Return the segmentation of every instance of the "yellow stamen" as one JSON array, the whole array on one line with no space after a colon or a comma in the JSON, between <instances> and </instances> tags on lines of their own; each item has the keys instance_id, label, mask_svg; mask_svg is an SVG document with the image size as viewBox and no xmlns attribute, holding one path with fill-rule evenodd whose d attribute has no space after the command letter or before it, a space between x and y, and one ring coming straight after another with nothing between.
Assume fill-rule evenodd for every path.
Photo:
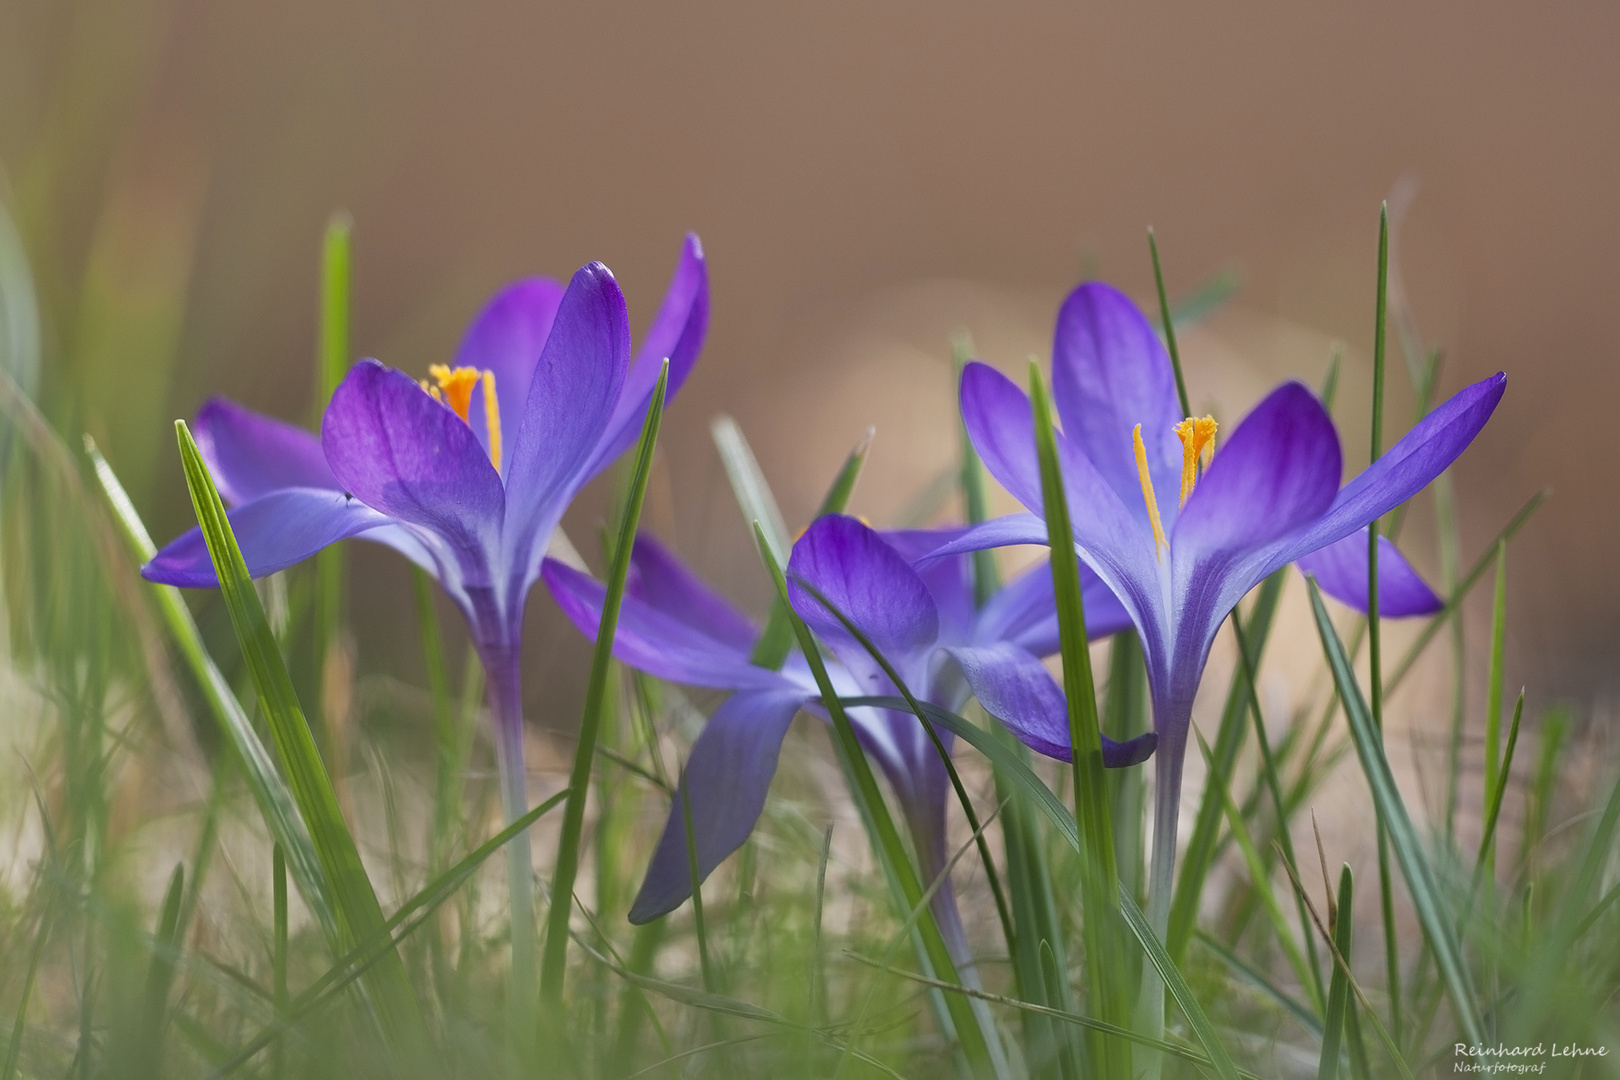
<instances>
[{"instance_id":1,"label":"yellow stamen","mask_svg":"<svg viewBox=\"0 0 1620 1080\"><path fill-rule=\"evenodd\" d=\"M499 408L493 371L486 370L483 375L484 404L489 454L493 467L499 472L501 464L502 442Z\"/></svg>"},{"instance_id":2,"label":"yellow stamen","mask_svg":"<svg viewBox=\"0 0 1620 1080\"><path fill-rule=\"evenodd\" d=\"M1183 463L1180 493L1180 503L1184 506L1192 492L1198 476L1199 463L1207 447L1209 459L1213 455L1217 424L1212 415L1196 418L1190 417L1174 426L1174 430L1183 445Z\"/></svg>"},{"instance_id":3,"label":"yellow stamen","mask_svg":"<svg viewBox=\"0 0 1620 1080\"><path fill-rule=\"evenodd\" d=\"M443 364L430 365L429 373L438 383L444 394L444 401L464 422L468 421L472 394L481 377L481 371L471 367L459 367L452 370Z\"/></svg>"},{"instance_id":4,"label":"yellow stamen","mask_svg":"<svg viewBox=\"0 0 1620 1080\"><path fill-rule=\"evenodd\" d=\"M1141 432L1141 425L1137 424L1133 430L1134 449L1138 472L1155 541L1155 555L1158 560L1160 548L1168 548L1160 516Z\"/></svg>"}]
</instances>

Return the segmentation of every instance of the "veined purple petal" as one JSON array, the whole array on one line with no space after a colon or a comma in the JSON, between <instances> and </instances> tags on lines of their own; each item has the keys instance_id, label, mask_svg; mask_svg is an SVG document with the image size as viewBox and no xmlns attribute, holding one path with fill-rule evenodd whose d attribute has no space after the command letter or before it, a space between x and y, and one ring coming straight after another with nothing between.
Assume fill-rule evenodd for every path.
<instances>
[{"instance_id":1,"label":"veined purple petal","mask_svg":"<svg viewBox=\"0 0 1620 1080\"><path fill-rule=\"evenodd\" d=\"M467 565L478 561L478 554L496 541L502 520L504 497L500 478L468 426L448 408L431 398L409 377L370 359L356 364L335 391L322 423L322 444L333 473L344 489L375 510L445 537Z\"/></svg>"},{"instance_id":2,"label":"veined purple petal","mask_svg":"<svg viewBox=\"0 0 1620 1080\"><path fill-rule=\"evenodd\" d=\"M522 420L532 378L565 291L561 283L549 278L532 277L513 282L496 293L470 324L456 352L453 367L470 367L494 372L504 441L515 437ZM487 424L480 392L469 412L469 421L482 445L488 447Z\"/></svg>"},{"instance_id":3,"label":"veined purple petal","mask_svg":"<svg viewBox=\"0 0 1620 1080\"><path fill-rule=\"evenodd\" d=\"M789 684L779 673L749 663L746 651L709 637L691 625L628 594L622 601L613 653L616 658L637 669L674 682L726 689L778 689ZM594 640L599 630L606 586L554 559L546 559L540 573L564 613L587 638Z\"/></svg>"},{"instance_id":4,"label":"veined purple petal","mask_svg":"<svg viewBox=\"0 0 1620 1080\"><path fill-rule=\"evenodd\" d=\"M1048 539L1048 529L1043 519L1032 513L1018 513L988 520L963 530L956 536L913 561L926 561L976 551L1009 546L1037 545L1046 546Z\"/></svg>"},{"instance_id":5,"label":"veined purple petal","mask_svg":"<svg viewBox=\"0 0 1620 1080\"><path fill-rule=\"evenodd\" d=\"M1183 561L1253 551L1317 519L1333 500L1343 467L1337 434L1325 410L1307 387L1291 381L1272 392L1238 425L1195 488L1170 537L1179 574Z\"/></svg>"},{"instance_id":6,"label":"veined purple petal","mask_svg":"<svg viewBox=\"0 0 1620 1080\"><path fill-rule=\"evenodd\" d=\"M569 497L589 477L585 471L620 397L631 347L624 298L609 269L593 262L575 273L563 298L530 383L521 422L512 441L505 473L508 496L508 539L514 561L525 567L537 563Z\"/></svg>"},{"instance_id":7,"label":"veined purple petal","mask_svg":"<svg viewBox=\"0 0 1620 1080\"><path fill-rule=\"evenodd\" d=\"M795 544L787 566L788 587L794 608L816 633L831 643L847 667L859 675L872 665L867 653L848 633L839 619L799 583L811 585L864 633L908 681L939 637L938 613L929 590L907 561L876 532L852 517L829 514L817 520Z\"/></svg>"},{"instance_id":8,"label":"veined purple petal","mask_svg":"<svg viewBox=\"0 0 1620 1080\"><path fill-rule=\"evenodd\" d=\"M1026 745L1044 755L1065 761L1072 760L1066 698L1042 663L1029 652L1007 642L983 647L948 649L981 705ZM1115 768L1138 764L1152 754L1158 738L1152 732L1121 744L1102 736L1105 766Z\"/></svg>"},{"instance_id":9,"label":"veined purple petal","mask_svg":"<svg viewBox=\"0 0 1620 1080\"><path fill-rule=\"evenodd\" d=\"M592 475L609 464L636 442L664 359L670 361L665 407L674 400L697 360L705 338L709 313L709 291L706 261L698 235L688 233L662 304L638 350L627 376L622 393L589 470Z\"/></svg>"},{"instance_id":10,"label":"veined purple petal","mask_svg":"<svg viewBox=\"0 0 1620 1080\"><path fill-rule=\"evenodd\" d=\"M1324 592L1364 614L1368 608L1368 528L1364 528L1301 558L1295 563L1303 573L1314 577ZM1433 614L1444 606L1443 601L1427 585L1387 537L1379 535L1378 571L1380 616L1394 618Z\"/></svg>"},{"instance_id":11,"label":"veined purple petal","mask_svg":"<svg viewBox=\"0 0 1620 1080\"><path fill-rule=\"evenodd\" d=\"M1449 466L1476 437L1502 398L1506 385L1506 373L1500 373L1463 389L1424 418L1376 462L1346 484L1320 519L1298 534L1278 543L1263 565L1259 577L1350 534L1412 497Z\"/></svg>"},{"instance_id":12,"label":"veined purple petal","mask_svg":"<svg viewBox=\"0 0 1620 1080\"><path fill-rule=\"evenodd\" d=\"M1052 395L1066 436L1085 454L1144 528L1149 525L1134 453L1133 428L1140 423L1150 470L1167 527L1174 516L1174 494L1179 491L1182 452L1173 428L1182 418L1171 362L1152 325L1130 299L1108 284L1090 281L1074 290L1060 308L1053 340Z\"/></svg>"},{"instance_id":13,"label":"veined purple petal","mask_svg":"<svg viewBox=\"0 0 1620 1080\"><path fill-rule=\"evenodd\" d=\"M690 796L690 811L700 882L747 839L761 813L785 735L805 696L800 692L779 690L735 694L718 709L693 745L684 776L685 793ZM692 879L683 800L678 792L640 891L628 915L631 923L644 924L675 909L691 895Z\"/></svg>"},{"instance_id":14,"label":"veined purple petal","mask_svg":"<svg viewBox=\"0 0 1620 1080\"><path fill-rule=\"evenodd\" d=\"M1166 622L1158 559L1152 534L1137 521L1090 461L1059 432L1056 443L1077 551L1126 607L1150 652L1164 635ZM976 362L963 370L961 397L963 420L978 452L994 476L1030 509L1039 513L1042 505L1032 412L1028 398L1002 374ZM985 522L953 544L943 547L936 555L964 549L994 534ZM1000 526L1009 536L1016 535L1016 527ZM1005 542L1042 542L1010 539Z\"/></svg>"},{"instance_id":15,"label":"veined purple petal","mask_svg":"<svg viewBox=\"0 0 1620 1080\"><path fill-rule=\"evenodd\" d=\"M627 592L653 609L671 617L745 656L752 650L760 632L744 614L712 590L674 555L653 537L643 533L637 536L632 555L632 575Z\"/></svg>"},{"instance_id":16,"label":"veined purple petal","mask_svg":"<svg viewBox=\"0 0 1620 1080\"><path fill-rule=\"evenodd\" d=\"M391 519L342 492L324 488L282 488L233 509L227 515L250 574L256 579L292 566L334 542L393 524ZM183 587L218 588L218 580L201 531L195 527L164 547L140 571L147 581Z\"/></svg>"},{"instance_id":17,"label":"veined purple petal","mask_svg":"<svg viewBox=\"0 0 1620 1080\"><path fill-rule=\"evenodd\" d=\"M965 526L932 529L885 530L879 535L906 560L922 579L933 598L939 619L939 638L940 642L963 643L969 639L977 615L970 560L964 556L923 561L925 557L945 543L960 536L966 531Z\"/></svg>"},{"instance_id":18,"label":"veined purple petal","mask_svg":"<svg viewBox=\"0 0 1620 1080\"><path fill-rule=\"evenodd\" d=\"M193 426L194 438L224 500L238 506L277 489L293 487L339 489L317 436L303 429L249 410L223 398L215 397L206 402L196 415Z\"/></svg>"},{"instance_id":19,"label":"veined purple petal","mask_svg":"<svg viewBox=\"0 0 1620 1080\"><path fill-rule=\"evenodd\" d=\"M979 613L972 641L976 646L1008 641L1040 657L1058 652L1059 634L1050 562L1044 562L1010 582L989 599ZM1080 566L1084 611L1088 638L1095 640L1131 628L1132 624L1129 614L1113 593L1083 562Z\"/></svg>"}]
</instances>

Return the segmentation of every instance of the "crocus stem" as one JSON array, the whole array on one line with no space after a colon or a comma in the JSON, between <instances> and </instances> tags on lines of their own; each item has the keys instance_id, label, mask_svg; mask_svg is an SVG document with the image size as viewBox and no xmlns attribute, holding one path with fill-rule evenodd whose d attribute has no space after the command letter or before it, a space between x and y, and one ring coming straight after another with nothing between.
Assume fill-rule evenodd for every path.
<instances>
[{"instance_id":1,"label":"crocus stem","mask_svg":"<svg viewBox=\"0 0 1620 1080\"><path fill-rule=\"evenodd\" d=\"M1158 719L1164 714L1156 708L1156 729L1160 734L1155 756L1155 804L1153 842L1150 865L1147 915L1151 929L1161 942L1167 937L1171 903L1182 775L1189 717ZM1153 1038L1162 1038L1164 1015L1164 984L1156 969L1144 962L1137 1030ZM1158 1076L1161 1060L1157 1053L1144 1053L1145 1075L1150 1080Z\"/></svg>"},{"instance_id":2,"label":"crocus stem","mask_svg":"<svg viewBox=\"0 0 1620 1080\"><path fill-rule=\"evenodd\" d=\"M507 655L485 657L489 703L493 714L502 811L508 826L528 811L524 757L520 666L515 648ZM508 1017L514 1038L530 1027L535 986L535 930L531 847L526 833L507 845L511 934L511 960L509 976Z\"/></svg>"}]
</instances>

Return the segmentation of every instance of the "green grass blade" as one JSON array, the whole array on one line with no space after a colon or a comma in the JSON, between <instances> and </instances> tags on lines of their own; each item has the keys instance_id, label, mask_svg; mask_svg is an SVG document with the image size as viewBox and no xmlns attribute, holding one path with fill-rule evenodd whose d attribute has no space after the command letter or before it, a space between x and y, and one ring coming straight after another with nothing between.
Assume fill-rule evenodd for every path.
<instances>
[{"instance_id":1,"label":"green grass blade","mask_svg":"<svg viewBox=\"0 0 1620 1080\"><path fill-rule=\"evenodd\" d=\"M349 366L352 246L352 220L347 213L339 212L330 219L323 239L320 309L320 341L318 354L316 422L336 388L346 374Z\"/></svg>"},{"instance_id":2,"label":"green grass blade","mask_svg":"<svg viewBox=\"0 0 1620 1080\"><path fill-rule=\"evenodd\" d=\"M1145 915L1128 894L1121 890L1119 894L1121 911L1128 926L1139 942L1209 1058L1212 1070L1224 1080L1236 1080L1239 1073L1191 988L1149 925Z\"/></svg>"},{"instance_id":3,"label":"green grass blade","mask_svg":"<svg viewBox=\"0 0 1620 1080\"><path fill-rule=\"evenodd\" d=\"M1335 965L1330 984L1322 1047L1318 1070L1318 1080L1335 1080L1338 1074L1347 1011L1353 1009L1347 972ZM1347 864L1342 867L1336 909L1336 922L1332 928L1335 950L1346 959L1351 955L1353 920L1353 875Z\"/></svg>"},{"instance_id":4,"label":"green grass blade","mask_svg":"<svg viewBox=\"0 0 1620 1080\"><path fill-rule=\"evenodd\" d=\"M777 599L786 607L795 637L808 663L832 722L835 752L851 783L851 792L861 816L874 837L874 852L897 891L902 919L918 911L916 926L926 958L935 973L955 983L956 969L930 909L923 902L923 888L839 696L833 686L810 629L791 608L785 577L771 550L762 526L755 522L756 537L761 555L776 587ZM979 1027L977 1017L965 1002L950 996L945 1002L969 1068L983 1073L991 1068L991 1051Z\"/></svg>"},{"instance_id":5,"label":"green grass blade","mask_svg":"<svg viewBox=\"0 0 1620 1080\"><path fill-rule=\"evenodd\" d=\"M570 794L564 813L553 875L540 979L542 1005L552 1011L561 1009L569 926L592 763L602 722L616 628L636 533L646 493L663 412L668 379L668 363L666 359L651 397L636 453L634 473L607 586L570 778Z\"/></svg>"},{"instance_id":6,"label":"green grass blade","mask_svg":"<svg viewBox=\"0 0 1620 1080\"><path fill-rule=\"evenodd\" d=\"M169 993L177 965L180 942L180 916L185 884L184 864L177 864L172 874L153 942L153 954L149 964L145 988L138 1048L139 1060L133 1074L155 1073L161 1061L163 1031L165 1027Z\"/></svg>"},{"instance_id":7,"label":"green grass blade","mask_svg":"<svg viewBox=\"0 0 1620 1080\"><path fill-rule=\"evenodd\" d=\"M1184 417L1190 417L1192 413L1185 383L1175 331L1175 320L1172 315L1164 282L1155 233L1150 226L1148 233L1151 259L1160 311L1160 325L1172 363L1180 406Z\"/></svg>"},{"instance_id":8,"label":"green grass blade","mask_svg":"<svg viewBox=\"0 0 1620 1080\"><path fill-rule=\"evenodd\" d=\"M691 802L684 768L680 780L680 795L684 817L683 824L685 833L694 923L704 990L711 993L716 991L717 986L710 958L707 929L702 900L702 879L700 871L696 837L691 815Z\"/></svg>"},{"instance_id":9,"label":"green grass blade","mask_svg":"<svg viewBox=\"0 0 1620 1080\"><path fill-rule=\"evenodd\" d=\"M167 585L151 585L151 592L169 631L193 675L228 744L233 748L242 763L245 779L271 835L286 854L289 868L307 907L322 926L334 955L342 950L326 877L297 805L241 703L204 646L199 630L180 590ZM96 477L129 548L136 560L144 564L157 550L122 485L93 442L86 440L86 450Z\"/></svg>"},{"instance_id":10,"label":"green grass blade","mask_svg":"<svg viewBox=\"0 0 1620 1080\"><path fill-rule=\"evenodd\" d=\"M1544 712L1541 718L1536 767L1528 795L1518 860L1519 865L1527 866L1536 848L1544 837L1565 738L1573 721L1572 713L1566 705L1556 705Z\"/></svg>"},{"instance_id":11,"label":"green grass blade","mask_svg":"<svg viewBox=\"0 0 1620 1080\"><path fill-rule=\"evenodd\" d=\"M1080 862L1084 916L1082 925L1091 1005L1104 1019L1124 1026L1131 1014L1130 988L1133 982L1121 948L1114 897L1120 891L1108 783L1102 754L1101 733L1086 627L1079 570L1047 393L1037 365L1030 363L1029 383L1060 635L1060 647L1070 733L1076 818L1083 843ZM1093 1044L1093 1063L1107 1076L1127 1076L1131 1071L1128 1048L1113 1040L1096 1039Z\"/></svg>"},{"instance_id":12,"label":"green grass blade","mask_svg":"<svg viewBox=\"0 0 1620 1080\"><path fill-rule=\"evenodd\" d=\"M1239 808L1232 798L1224 776L1210 768L1208 781L1218 789L1233 838L1237 844L1250 878L1251 888L1260 899L1278 943L1302 985L1310 987L1312 983L1305 957L1276 897L1269 871L1253 842ZM1202 733L1193 729L1207 766L1211 765L1212 753Z\"/></svg>"},{"instance_id":13,"label":"green grass blade","mask_svg":"<svg viewBox=\"0 0 1620 1080\"><path fill-rule=\"evenodd\" d=\"M277 1018L281 1019L287 1015L289 1003L288 970L289 922L286 865L282 848L278 843L272 849L272 903L273 907L272 992ZM278 1040L274 1050L273 1073L278 1079L285 1074L285 1044Z\"/></svg>"},{"instance_id":14,"label":"green grass blade","mask_svg":"<svg viewBox=\"0 0 1620 1080\"><path fill-rule=\"evenodd\" d=\"M293 1000L282 1016L209 1074L209 1080L220 1080L248 1062L255 1054L321 1008L329 1005L332 997L363 976L383 956L394 955L394 950L460 889L488 859L566 799L570 790L563 789L501 830L434 879L393 912L373 937L353 948Z\"/></svg>"},{"instance_id":15,"label":"green grass blade","mask_svg":"<svg viewBox=\"0 0 1620 1080\"><path fill-rule=\"evenodd\" d=\"M731 422L723 416L716 424L715 440L725 454L728 444L736 455L738 472L734 474L729 464L727 470L732 479L735 494L745 515L751 514L762 507L774 507L774 500L739 429L732 422L724 441L721 435L721 421ZM793 634L785 608L779 601L773 600L762 632L750 657L752 664L779 670L793 648ZM848 456L822 501L815 516L844 513L865 461L875 429L869 430ZM746 485L738 484L738 474L752 477ZM763 491L764 502L749 492ZM752 467L753 472L749 474L744 466Z\"/></svg>"},{"instance_id":16,"label":"green grass blade","mask_svg":"<svg viewBox=\"0 0 1620 1080\"><path fill-rule=\"evenodd\" d=\"M1322 1020L1305 1005L1278 987L1267 974L1247 962L1221 942L1203 930L1195 930L1195 940L1208 950L1241 977L1259 990L1308 1031L1320 1038L1322 1034Z\"/></svg>"},{"instance_id":17,"label":"green grass blade","mask_svg":"<svg viewBox=\"0 0 1620 1080\"><path fill-rule=\"evenodd\" d=\"M1522 689L1516 702L1502 759L1486 810L1485 826L1476 858L1475 878L1494 867L1494 842L1501 809L1504 802L1519 733L1524 703L1524 693Z\"/></svg>"},{"instance_id":18,"label":"green grass blade","mask_svg":"<svg viewBox=\"0 0 1620 1080\"><path fill-rule=\"evenodd\" d=\"M44 949L49 939L58 905L47 903L41 906L15 1016L4 1062L0 1066L0 1080L16 1080L20 1058L22 1042L27 1029L26 1025L28 1009ZM43 874L39 879L43 884Z\"/></svg>"},{"instance_id":19,"label":"green grass blade","mask_svg":"<svg viewBox=\"0 0 1620 1080\"><path fill-rule=\"evenodd\" d=\"M333 788L229 524L222 501L184 421L175 422L191 500L210 553L235 633L259 698L260 710L271 732L288 779L288 787L309 830L311 841L324 872L345 942L369 940L385 923L381 908L342 814ZM364 981L369 999L375 1003L389 1047L399 1061L421 1066L429 1060L421 1014L399 955L389 952Z\"/></svg>"},{"instance_id":20,"label":"green grass blade","mask_svg":"<svg viewBox=\"0 0 1620 1080\"><path fill-rule=\"evenodd\" d=\"M1387 831L1422 926L1442 974L1458 1022L1469 1040L1480 1041L1484 1029L1454 930L1429 867L1428 858L1405 807L1384 753L1381 737L1373 723L1352 668L1326 610L1314 581L1309 581L1309 592L1316 623L1341 700L1349 720L1352 737L1381 822Z\"/></svg>"},{"instance_id":21,"label":"green grass blade","mask_svg":"<svg viewBox=\"0 0 1620 1080\"><path fill-rule=\"evenodd\" d=\"M749 444L735 420L723 413L711 423L711 433L729 481L746 520L759 523L773 556L779 564L785 563L791 544L791 538L775 499Z\"/></svg>"},{"instance_id":22,"label":"green grass blade","mask_svg":"<svg viewBox=\"0 0 1620 1080\"><path fill-rule=\"evenodd\" d=\"M1490 818L1491 805L1497 793L1498 777L1504 770L1500 760L1504 651L1506 626L1507 544L1499 541L1495 554L1495 585L1493 597L1491 641L1485 724L1483 811L1486 821ZM1481 850L1487 862L1487 872L1494 868L1494 853L1486 846Z\"/></svg>"}]
</instances>

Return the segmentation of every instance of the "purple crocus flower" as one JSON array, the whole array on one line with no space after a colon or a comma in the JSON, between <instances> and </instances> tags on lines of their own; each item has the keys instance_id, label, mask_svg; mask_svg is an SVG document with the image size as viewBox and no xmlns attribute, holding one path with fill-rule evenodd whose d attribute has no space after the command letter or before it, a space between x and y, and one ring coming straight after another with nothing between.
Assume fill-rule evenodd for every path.
<instances>
[{"instance_id":1,"label":"purple crocus flower","mask_svg":"<svg viewBox=\"0 0 1620 1080\"><path fill-rule=\"evenodd\" d=\"M696 235L687 237L666 296L633 362L625 300L611 272L599 262L586 265L566 285L543 277L519 281L498 293L469 327L451 367L433 366L434 387L367 358L355 365L334 392L317 436L221 399L208 401L195 420L196 440L225 499L235 507L229 516L250 573L256 578L284 569L345 538L358 537L390 546L433 575L464 614L487 674L489 700L496 722L504 810L510 822L525 813L520 668L523 607L553 534L573 495L636 440L663 362L670 361L666 399L674 396L693 366L705 337L709 304L706 264ZM151 581L181 586L218 586L200 530L193 529L161 550L141 571ZM527 891L527 844L510 848L524 860L521 887Z\"/></svg>"},{"instance_id":2,"label":"purple crocus flower","mask_svg":"<svg viewBox=\"0 0 1620 1080\"><path fill-rule=\"evenodd\" d=\"M1073 291L1059 312L1053 351L1053 396L1062 427L1057 442L1077 553L1116 594L1137 629L1144 648L1159 744L1150 920L1162 934L1167 916L1180 781L1193 699L1216 631L1240 599L1270 573L1295 561L1332 596L1366 610L1368 524L1412 497L1458 457L1485 424L1506 389L1503 373L1468 387L1434 410L1370 467L1342 487L1339 438L1325 409L1306 386L1289 381L1271 393L1240 423L1198 479L1200 455L1214 441L1214 420L1182 417L1170 361L1150 323L1125 296L1108 286L1090 282ZM1011 381L978 362L963 370L961 411L974 445L995 478L1032 512L986 522L935 552L940 556L1000 545L1047 543L1030 401ZM1380 537L1379 588L1381 615L1396 616L1434 612L1442 603L1387 541Z\"/></svg>"},{"instance_id":3,"label":"purple crocus flower","mask_svg":"<svg viewBox=\"0 0 1620 1080\"><path fill-rule=\"evenodd\" d=\"M967 559L941 559L915 570L909 560L961 531L878 533L851 517L823 516L796 542L787 569L794 607L837 655L827 668L841 696L894 695L898 690L840 622L802 587L811 585L865 632L919 699L956 711L970 693L1028 743L1050 753L1066 753L1066 713L1063 695L1037 657L1057 649L1057 629L1050 568L1044 565L1021 576L975 611ZM803 707L822 715L819 690L802 656L795 654L780 672L753 665L749 657L759 633L748 619L701 583L655 540L638 537L614 652L626 664L671 681L734 691L694 742L684 773L702 878L746 840L761 813L783 739L794 716ZM848 712L863 747L876 760L896 793L920 858L923 881L932 882L947 866L945 820L950 794L949 777L927 733L911 713L855 707ZM643 923L677 908L692 892L683 803L678 793L629 919ZM586 635L595 633L605 588L585 574L549 559L542 573L564 610ZM934 895L932 907L954 959L972 967L948 879ZM1091 630L1099 636L1130 626L1127 614L1097 581L1090 591L1098 613ZM1152 752L1152 735L1124 744L1106 744L1110 765L1136 764ZM953 736L938 732L947 749Z\"/></svg>"}]
</instances>

